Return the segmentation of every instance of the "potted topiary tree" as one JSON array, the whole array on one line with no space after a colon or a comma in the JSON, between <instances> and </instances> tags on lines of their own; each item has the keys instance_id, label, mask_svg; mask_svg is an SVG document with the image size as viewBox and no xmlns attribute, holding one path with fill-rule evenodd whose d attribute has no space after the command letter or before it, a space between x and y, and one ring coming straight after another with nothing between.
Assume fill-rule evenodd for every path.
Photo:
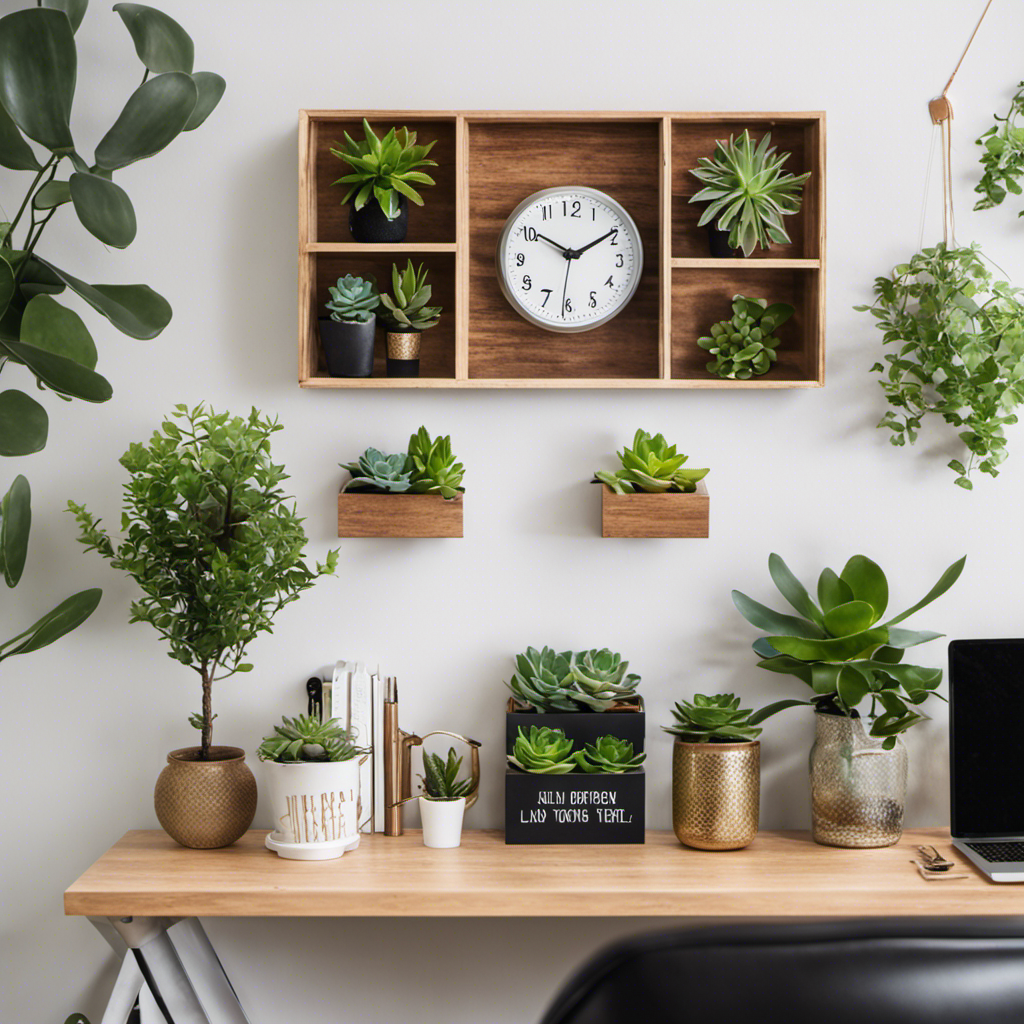
<instances>
[{"instance_id":1,"label":"potted topiary tree","mask_svg":"<svg viewBox=\"0 0 1024 1024\"><path fill-rule=\"evenodd\" d=\"M331 299L324 305L331 315L318 318L320 336L328 371L332 377L368 377L372 375L376 326L376 313L380 300L375 280L370 274L363 278L346 274L328 289Z\"/></svg>"},{"instance_id":2,"label":"potted topiary tree","mask_svg":"<svg viewBox=\"0 0 1024 1024\"><path fill-rule=\"evenodd\" d=\"M288 476L270 457L270 437L282 427L253 408L248 417L230 416L201 404L190 410L180 404L147 444L133 443L120 461L129 474L122 516L123 540L116 545L86 507L68 502L81 528L80 542L132 576L144 593L131 607L131 622L149 622L169 644L169 656L194 670L202 680L202 708L190 720L201 732L200 746L172 750L156 787L156 812L162 826L180 844L197 848L223 847L235 841L251 824L256 804L256 784L239 747L213 746L212 683L253 668L244 659L246 648L260 633L271 632L274 615L312 585L318 576L335 571L338 554L334 550L313 570L302 559L306 538L301 519L279 486Z\"/></svg>"},{"instance_id":3,"label":"potted topiary tree","mask_svg":"<svg viewBox=\"0 0 1024 1024\"><path fill-rule=\"evenodd\" d=\"M431 286L426 283L428 273L423 264L415 269L410 258L405 270L400 272L397 265L393 265L392 295L381 294L381 318L387 329L387 372L390 377L415 377L419 375L420 333L437 325L442 308L428 305L432 294Z\"/></svg>"}]
</instances>

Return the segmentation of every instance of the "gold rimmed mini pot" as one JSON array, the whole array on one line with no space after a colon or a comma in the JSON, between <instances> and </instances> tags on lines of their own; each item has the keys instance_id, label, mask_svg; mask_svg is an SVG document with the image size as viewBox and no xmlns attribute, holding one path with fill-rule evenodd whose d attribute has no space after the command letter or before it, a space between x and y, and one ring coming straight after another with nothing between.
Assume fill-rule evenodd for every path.
<instances>
[{"instance_id":1,"label":"gold rimmed mini pot","mask_svg":"<svg viewBox=\"0 0 1024 1024\"><path fill-rule=\"evenodd\" d=\"M413 331L397 332L389 331L386 336L387 354L387 375L393 377L419 377L420 350L421 344L421 333Z\"/></svg>"}]
</instances>

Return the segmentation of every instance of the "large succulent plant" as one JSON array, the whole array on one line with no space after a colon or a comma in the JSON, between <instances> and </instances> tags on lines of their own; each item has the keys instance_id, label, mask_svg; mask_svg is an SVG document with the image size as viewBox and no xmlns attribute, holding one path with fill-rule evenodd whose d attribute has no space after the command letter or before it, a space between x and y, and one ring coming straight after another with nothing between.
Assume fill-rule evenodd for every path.
<instances>
[{"instance_id":1,"label":"large succulent plant","mask_svg":"<svg viewBox=\"0 0 1024 1024\"><path fill-rule=\"evenodd\" d=\"M760 723L772 715L788 707L808 703L800 700L783 700L756 711L740 708L740 698L730 694L703 695L695 694L692 702L688 701L677 702L672 712L674 719L673 725L662 727L668 732L689 743L722 742L748 742L757 738L761 733Z\"/></svg>"},{"instance_id":2,"label":"large succulent plant","mask_svg":"<svg viewBox=\"0 0 1024 1024\"><path fill-rule=\"evenodd\" d=\"M562 730L541 726L531 726L527 732L520 726L509 761L516 767L524 771L539 774L567 774L573 772L578 765L573 752L573 741L567 738Z\"/></svg>"},{"instance_id":3,"label":"large succulent plant","mask_svg":"<svg viewBox=\"0 0 1024 1024\"><path fill-rule=\"evenodd\" d=\"M606 773L619 774L638 770L642 765L646 757L645 753L634 753L633 743L611 735L605 735L596 739L593 744L586 744L584 750L576 752L576 760L579 768L586 773Z\"/></svg>"},{"instance_id":4,"label":"large succulent plant","mask_svg":"<svg viewBox=\"0 0 1024 1024\"><path fill-rule=\"evenodd\" d=\"M780 301L769 306L765 299L734 295L732 301L733 316L711 326L709 335L698 338L698 345L716 357L705 365L709 372L728 379L746 379L766 373L778 359L777 349L781 342L774 332L794 314L794 306Z\"/></svg>"},{"instance_id":5,"label":"large succulent plant","mask_svg":"<svg viewBox=\"0 0 1024 1024\"><path fill-rule=\"evenodd\" d=\"M385 454L375 448L369 447L356 462L339 464L351 474L351 478L340 488L343 492L350 489L375 491L389 493L400 493L409 491L411 487L411 471L406 453Z\"/></svg>"},{"instance_id":6,"label":"large succulent plant","mask_svg":"<svg viewBox=\"0 0 1024 1024\"><path fill-rule=\"evenodd\" d=\"M464 466L457 461L452 451L450 437L445 436L432 440L426 428L422 427L410 437L408 452L408 464L411 468L411 492L416 493L439 493L449 500L465 490L461 485L464 473Z\"/></svg>"},{"instance_id":7,"label":"large succulent plant","mask_svg":"<svg viewBox=\"0 0 1024 1024\"><path fill-rule=\"evenodd\" d=\"M311 716L300 715L293 719L283 717L282 724L274 726L274 733L264 738L257 751L259 759L282 763L347 761L369 752L358 745L352 735L336 718L323 723Z\"/></svg>"},{"instance_id":8,"label":"large succulent plant","mask_svg":"<svg viewBox=\"0 0 1024 1024\"><path fill-rule=\"evenodd\" d=\"M400 271L397 264L393 265L392 276L392 296L382 292L380 298L383 309L380 315L388 329L394 332L421 332L437 325L443 307L428 305L432 294L431 286L426 283L428 271L423 264L415 268L410 258L404 271Z\"/></svg>"},{"instance_id":9,"label":"large succulent plant","mask_svg":"<svg viewBox=\"0 0 1024 1024\"><path fill-rule=\"evenodd\" d=\"M705 186L691 198L690 202L709 202L699 221L699 227L716 221L718 230L729 231L729 245L749 256L758 245L767 250L772 242L788 244L792 241L784 228L782 217L800 211L802 184L810 177L810 172L798 176L781 169L791 154L776 154L776 149L770 145L771 134L767 132L757 146L747 129L737 137L730 136L728 141L717 141L713 158L699 157L699 167L690 171Z\"/></svg>"},{"instance_id":10,"label":"large succulent plant","mask_svg":"<svg viewBox=\"0 0 1024 1024\"><path fill-rule=\"evenodd\" d=\"M400 195L405 196L417 205L424 206L423 199L412 183L430 186L436 184L431 177L417 168L438 165L427 157L435 143L431 142L425 146L416 145L417 134L404 127L400 129L391 128L382 138L378 137L364 117L362 124L365 140L357 142L344 132L347 148L331 148L331 153L349 165L353 170L332 183L351 185L342 200L342 206L352 200L356 210L361 210L369 200L375 199L388 220L394 220L400 212Z\"/></svg>"},{"instance_id":11,"label":"large succulent plant","mask_svg":"<svg viewBox=\"0 0 1024 1024\"><path fill-rule=\"evenodd\" d=\"M623 468L613 473L598 470L595 474L595 479L605 484L618 494L627 494L636 492L663 493L669 491L689 493L695 491L697 482L708 474L709 469L684 469L688 456L678 454L676 445L669 446L663 434L652 435L639 428L634 437L632 449L627 446L617 453Z\"/></svg>"},{"instance_id":12,"label":"large succulent plant","mask_svg":"<svg viewBox=\"0 0 1024 1024\"><path fill-rule=\"evenodd\" d=\"M607 649L574 653L569 651L559 653L545 646L541 651L531 647L515 658L516 670L507 685L516 697L535 708L539 712L572 711L606 711L618 702L635 696L640 677L635 674L627 674L628 662Z\"/></svg>"},{"instance_id":13,"label":"large succulent plant","mask_svg":"<svg viewBox=\"0 0 1024 1024\"><path fill-rule=\"evenodd\" d=\"M375 280L370 274L363 278L351 275L346 275L337 279L336 285L328 287L331 298L325 305L330 312L332 321L366 323L373 317L380 302Z\"/></svg>"},{"instance_id":14,"label":"large succulent plant","mask_svg":"<svg viewBox=\"0 0 1024 1024\"><path fill-rule=\"evenodd\" d=\"M469 795L472 787L472 779L459 780L458 775L463 761L463 757L457 757L455 749L450 747L446 761L437 754L423 753L423 784L426 798L436 800L455 800Z\"/></svg>"},{"instance_id":15,"label":"large succulent plant","mask_svg":"<svg viewBox=\"0 0 1024 1024\"><path fill-rule=\"evenodd\" d=\"M907 610L881 623L889 601L889 586L883 570L865 555L853 555L839 574L826 567L818 579L816 603L779 555L771 554L768 568L777 587L798 615L780 613L735 590L732 595L736 607L747 620L767 633L752 644L762 669L796 676L814 690L811 702L819 709L850 715L864 701L870 699L871 735L885 738L884 746L894 746L897 735L927 717L915 710L939 687L943 670L901 663L906 649L942 636L938 633L897 628L899 624L946 592L959 578L967 557L950 566L926 595Z\"/></svg>"}]
</instances>

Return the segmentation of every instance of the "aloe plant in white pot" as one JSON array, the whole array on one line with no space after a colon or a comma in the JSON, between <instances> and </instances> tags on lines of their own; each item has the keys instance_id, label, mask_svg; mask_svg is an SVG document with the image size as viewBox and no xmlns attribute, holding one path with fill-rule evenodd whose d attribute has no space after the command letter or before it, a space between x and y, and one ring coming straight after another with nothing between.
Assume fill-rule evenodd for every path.
<instances>
[{"instance_id":1,"label":"aloe plant in white pot","mask_svg":"<svg viewBox=\"0 0 1024 1024\"><path fill-rule=\"evenodd\" d=\"M454 848L460 845L464 813L468 805L467 798L476 799L473 779L459 779L463 758L457 757L454 748L450 748L445 761L437 754L423 753L423 794L419 799L424 845L433 848Z\"/></svg>"}]
</instances>

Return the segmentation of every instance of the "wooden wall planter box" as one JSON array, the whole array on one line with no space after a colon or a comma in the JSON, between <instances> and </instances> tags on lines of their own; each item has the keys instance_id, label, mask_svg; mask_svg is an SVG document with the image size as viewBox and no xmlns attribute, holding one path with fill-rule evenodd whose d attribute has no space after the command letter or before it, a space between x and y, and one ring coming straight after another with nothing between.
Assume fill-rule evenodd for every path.
<instances>
[{"instance_id":1,"label":"wooden wall planter box","mask_svg":"<svg viewBox=\"0 0 1024 1024\"><path fill-rule=\"evenodd\" d=\"M696 491L689 493L640 493L619 495L602 483L602 536L621 538L707 538L709 534L709 494L703 481L698 481Z\"/></svg>"},{"instance_id":2,"label":"wooden wall planter box","mask_svg":"<svg viewBox=\"0 0 1024 1024\"><path fill-rule=\"evenodd\" d=\"M527 773L509 766L506 772L505 789L505 842L510 845L532 844L644 844L645 812L645 774L643 770L620 774L571 774L558 776Z\"/></svg>"},{"instance_id":3,"label":"wooden wall planter box","mask_svg":"<svg viewBox=\"0 0 1024 1024\"><path fill-rule=\"evenodd\" d=\"M511 696L507 702L506 725L506 754L511 754L520 726L528 732L530 726L544 726L562 730L568 738L573 740L578 749L604 735L610 734L631 742L636 753L644 751L646 718L642 698L638 697L606 712L566 712L540 713L530 710Z\"/></svg>"},{"instance_id":4,"label":"wooden wall planter box","mask_svg":"<svg viewBox=\"0 0 1024 1024\"><path fill-rule=\"evenodd\" d=\"M340 492L338 496L338 536L358 538L463 538L463 495L448 500L438 494L393 494Z\"/></svg>"},{"instance_id":5,"label":"wooden wall planter box","mask_svg":"<svg viewBox=\"0 0 1024 1024\"><path fill-rule=\"evenodd\" d=\"M736 112L378 111L303 110L299 122L299 173L298 378L306 388L816 388L824 383L825 214L825 120L823 112ZM556 335L521 319L501 295L495 271L495 250L504 221L523 197L548 186L576 184L597 188L621 202L638 225L644 248L644 269L635 297L616 318L582 335ZM423 333L419 378L385 377L384 332L379 330L374 371L370 378L332 378L327 374L317 332L317 318L338 275L374 273L380 283L389 280L391 264L411 258L428 266L435 301L445 309L438 326ZM785 170L813 175L804 187L801 213L785 219L793 243L739 258L710 258L705 230L696 226L703 208L687 202L701 185L688 171L721 140L746 128L759 140L769 130L780 151L792 153ZM407 241L400 243L357 243L350 236L342 189L330 185L346 168L329 150L345 131L358 138L363 115L378 129L406 125L436 143L431 155L440 165L430 170L438 185L424 191L425 207L411 206ZM729 315L734 293L792 303L797 312L780 330L779 361L765 376L729 381L707 373L708 355L696 342L715 322Z\"/></svg>"}]
</instances>

